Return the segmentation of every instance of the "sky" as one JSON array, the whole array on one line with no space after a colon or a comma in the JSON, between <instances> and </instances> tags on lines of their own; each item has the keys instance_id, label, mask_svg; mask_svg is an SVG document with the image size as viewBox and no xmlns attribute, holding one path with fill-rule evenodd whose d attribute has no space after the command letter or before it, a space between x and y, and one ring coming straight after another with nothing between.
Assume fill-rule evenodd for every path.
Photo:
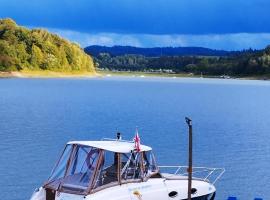
<instances>
[{"instance_id":1,"label":"sky","mask_svg":"<svg viewBox=\"0 0 270 200\"><path fill-rule=\"evenodd\" d=\"M142 47L171 46L201 46L215 49L236 50L251 48L260 49L270 44L270 0L75 0L0 0L0 18L13 18L18 24L31 28L45 28L80 44L84 47L90 45L104 45L108 46L119 45L126 45Z\"/></svg>"}]
</instances>

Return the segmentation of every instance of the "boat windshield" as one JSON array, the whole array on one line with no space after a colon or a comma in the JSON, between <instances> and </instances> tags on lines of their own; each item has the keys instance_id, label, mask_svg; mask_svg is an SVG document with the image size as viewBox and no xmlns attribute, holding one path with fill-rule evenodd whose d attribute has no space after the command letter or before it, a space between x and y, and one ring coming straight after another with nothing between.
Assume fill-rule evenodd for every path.
<instances>
[{"instance_id":1,"label":"boat windshield","mask_svg":"<svg viewBox=\"0 0 270 200\"><path fill-rule=\"evenodd\" d=\"M94 174L98 161L100 150L92 147L80 145L72 144L74 145L67 145L59 161L53 171L47 183L45 186L52 189L60 191L76 193L86 193L89 186L92 178Z\"/></svg>"}]
</instances>

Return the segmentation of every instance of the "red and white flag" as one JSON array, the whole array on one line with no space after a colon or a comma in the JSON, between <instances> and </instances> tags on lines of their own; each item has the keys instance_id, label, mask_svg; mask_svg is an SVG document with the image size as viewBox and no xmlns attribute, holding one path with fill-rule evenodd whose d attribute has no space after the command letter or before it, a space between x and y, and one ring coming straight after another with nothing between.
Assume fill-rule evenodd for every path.
<instances>
[{"instance_id":1,"label":"red and white flag","mask_svg":"<svg viewBox=\"0 0 270 200\"><path fill-rule=\"evenodd\" d=\"M136 129L136 131L134 139L135 147L134 147L137 152L140 152L141 148L140 150L140 139L138 131L138 129Z\"/></svg>"}]
</instances>

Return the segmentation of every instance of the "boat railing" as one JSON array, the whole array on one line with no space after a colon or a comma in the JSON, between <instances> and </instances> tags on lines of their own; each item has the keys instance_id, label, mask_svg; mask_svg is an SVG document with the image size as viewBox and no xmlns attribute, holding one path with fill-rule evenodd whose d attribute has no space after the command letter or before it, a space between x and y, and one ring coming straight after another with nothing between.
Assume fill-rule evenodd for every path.
<instances>
[{"instance_id":1,"label":"boat railing","mask_svg":"<svg viewBox=\"0 0 270 200\"><path fill-rule=\"evenodd\" d=\"M130 140L117 139L109 138L102 138L101 141L114 141L123 142L134 143L134 141Z\"/></svg>"},{"instance_id":2,"label":"boat railing","mask_svg":"<svg viewBox=\"0 0 270 200\"><path fill-rule=\"evenodd\" d=\"M192 167L192 174L193 178L197 178L203 180L203 181L207 181L213 184L215 184L222 176L225 172L225 169L223 168L217 168L199 167ZM188 174L188 166L159 166L161 173L169 173L175 175L183 176L187 176Z\"/></svg>"}]
</instances>

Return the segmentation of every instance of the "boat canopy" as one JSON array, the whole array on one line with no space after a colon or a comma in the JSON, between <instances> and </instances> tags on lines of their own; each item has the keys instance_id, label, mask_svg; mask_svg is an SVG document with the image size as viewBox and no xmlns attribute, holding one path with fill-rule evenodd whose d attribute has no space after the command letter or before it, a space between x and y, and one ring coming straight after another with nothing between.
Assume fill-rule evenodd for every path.
<instances>
[{"instance_id":1,"label":"boat canopy","mask_svg":"<svg viewBox=\"0 0 270 200\"><path fill-rule=\"evenodd\" d=\"M132 142L126 142L115 140L117 141L72 141L67 144L75 144L92 147L109 151L119 153L129 153L132 151L134 151L134 143ZM142 152L151 151L152 149L151 147L143 145L140 145L140 151Z\"/></svg>"},{"instance_id":2,"label":"boat canopy","mask_svg":"<svg viewBox=\"0 0 270 200\"><path fill-rule=\"evenodd\" d=\"M125 141L72 141L67 143L65 148L50 176L44 186L45 189L51 189L51 190L77 194L87 194L109 187L135 181L135 182L142 181L153 176L159 172L155 159L150 147L143 145L140 146L140 151L136 151L134 148L134 143Z\"/></svg>"}]
</instances>

